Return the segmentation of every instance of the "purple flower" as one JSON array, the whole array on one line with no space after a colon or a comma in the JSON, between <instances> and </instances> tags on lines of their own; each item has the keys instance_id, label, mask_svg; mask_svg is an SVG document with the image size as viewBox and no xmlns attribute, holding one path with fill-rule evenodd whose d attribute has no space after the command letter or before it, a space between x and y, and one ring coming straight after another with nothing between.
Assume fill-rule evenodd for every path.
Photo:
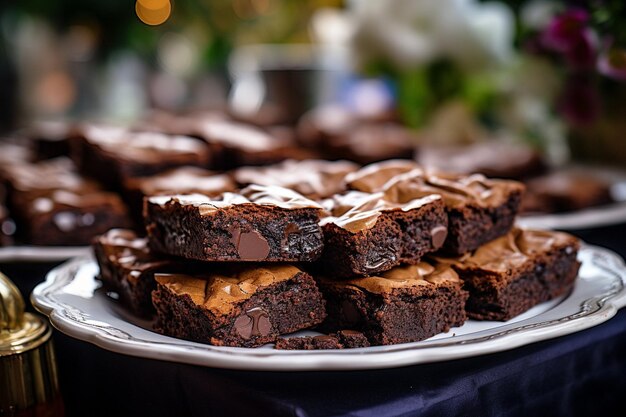
<instances>
[{"instance_id":1,"label":"purple flower","mask_svg":"<svg viewBox=\"0 0 626 417\"><path fill-rule=\"evenodd\" d=\"M562 53L566 53L576 47L584 33L589 19L589 15L584 9L574 8L554 17L546 29L542 32L542 42L547 49Z\"/></svg>"},{"instance_id":2,"label":"purple flower","mask_svg":"<svg viewBox=\"0 0 626 417\"><path fill-rule=\"evenodd\" d=\"M608 48L606 52L599 57L598 64L598 71L605 76L619 80L626 81L626 50L620 48L616 48Z\"/></svg>"},{"instance_id":3,"label":"purple flower","mask_svg":"<svg viewBox=\"0 0 626 417\"><path fill-rule=\"evenodd\" d=\"M588 124L594 121L600 113L601 102L598 92L594 87L590 79L582 76L572 76L567 81L563 92L557 103L557 109L569 123L576 126L580 126Z\"/></svg>"}]
</instances>

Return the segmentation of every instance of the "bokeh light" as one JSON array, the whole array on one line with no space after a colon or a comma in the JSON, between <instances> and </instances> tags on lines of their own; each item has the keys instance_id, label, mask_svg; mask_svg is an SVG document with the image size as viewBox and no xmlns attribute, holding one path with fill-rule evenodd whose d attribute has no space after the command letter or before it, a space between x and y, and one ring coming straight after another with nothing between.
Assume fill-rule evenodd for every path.
<instances>
[{"instance_id":1,"label":"bokeh light","mask_svg":"<svg viewBox=\"0 0 626 417\"><path fill-rule=\"evenodd\" d=\"M172 8L171 4L169 0L137 0L135 4L135 10L138 17L145 24L153 26L162 24L170 17Z\"/></svg>"}]
</instances>

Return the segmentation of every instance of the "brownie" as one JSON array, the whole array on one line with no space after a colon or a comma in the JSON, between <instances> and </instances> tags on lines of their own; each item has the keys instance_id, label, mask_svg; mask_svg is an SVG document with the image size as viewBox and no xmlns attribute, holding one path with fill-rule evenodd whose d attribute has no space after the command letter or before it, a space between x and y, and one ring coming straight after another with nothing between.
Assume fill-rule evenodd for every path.
<instances>
[{"instance_id":1,"label":"brownie","mask_svg":"<svg viewBox=\"0 0 626 417\"><path fill-rule=\"evenodd\" d=\"M303 115L297 126L298 140L307 146L322 150L328 159L345 159L364 164L396 158L402 158L413 159L417 141L417 135L410 129L396 122L387 114L366 114L338 105L324 105L314 109Z\"/></svg>"},{"instance_id":2,"label":"brownie","mask_svg":"<svg viewBox=\"0 0 626 417\"><path fill-rule=\"evenodd\" d=\"M409 171L410 163L399 164L395 161L385 163L370 165L346 177L348 187L367 192L383 191L391 201L402 203L409 200L435 194L442 197L448 217L448 234L442 250L451 254L462 254L475 249L485 243L507 233L512 226L525 188L523 184L516 181L489 179L480 174L466 175L428 172L418 166ZM405 169L405 173L398 173Z\"/></svg>"},{"instance_id":3,"label":"brownie","mask_svg":"<svg viewBox=\"0 0 626 417\"><path fill-rule=\"evenodd\" d=\"M71 123L60 121L42 121L35 124L29 130L28 134L33 144L33 148L37 159L40 160L50 159L63 156L68 156L70 153L69 137L72 129Z\"/></svg>"},{"instance_id":4,"label":"brownie","mask_svg":"<svg viewBox=\"0 0 626 417\"><path fill-rule=\"evenodd\" d=\"M489 177L521 180L544 173L547 169L547 164L540 152L525 144L508 142L501 140L489 140L467 145L445 146L421 146L417 158L418 162L425 167L463 174L479 173Z\"/></svg>"},{"instance_id":5,"label":"brownie","mask_svg":"<svg viewBox=\"0 0 626 417\"><path fill-rule=\"evenodd\" d=\"M115 227L129 227L129 222L127 209L118 195L105 191L96 183L79 176L70 160L66 158L57 158L36 163L27 163L5 166L3 171L9 188L8 205L16 223L19 236L25 243L36 245L89 245L93 237Z\"/></svg>"},{"instance_id":6,"label":"brownie","mask_svg":"<svg viewBox=\"0 0 626 417\"><path fill-rule=\"evenodd\" d=\"M442 199L438 196L434 195L408 200L400 204L388 199L384 193L365 193L352 191L345 194L337 195L323 203L331 214L324 218L321 223L324 235L324 252L317 265L324 271L331 271L336 277L348 277L356 275L367 275L387 270L401 263L416 264L424 254L440 249L447 235L447 219Z\"/></svg>"},{"instance_id":7,"label":"brownie","mask_svg":"<svg viewBox=\"0 0 626 417\"><path fill-rule=\"evenodd\" d=\"M130 308L135 314L145 317L151 316L154 312L151 295L152 291L156 289L156 282L153 277L156 272L177 272L184 271L182 264L170 259L156 256L149 250L146 238L139 238L134 231L125 229L113 229L94 239L93 248L99 268L99 279L103 282L105 289L115 292L119 295L120 301Z\"/></svg>"},{"instance_id":8,"label":"brownie","mask_svg":"<svg viewBox=\"0 0 626 417\"><path fill-rule=\"evenodd\" d=\"M526 182L527 190L522 202L521 211L526 213L539 212L549 213L575 211L591 207L607 204L614 202L611 192L611 186L609 182L591 175L573 171L558 170L545 175L531 179Z\"/></svg>"},{"instance_id":9,"label":"brownie","mask_svg":"<svg viewBox=\"0 0 626 417\"><path fill-rule=\"evenodd\" d=\"M198 167L183 166L152 176L131 178L124 181L125 196L137 224L143 225L143 198L150 196L169 194L191 194L196 193L211 196L215 196L228 191L235 191L238 187L228 174L220 174Z\"/></svg>"},{"instance_id":10,"label":"brownie","mask_svg":"<svg viewBox=\"0 0 626 417\"><path fill-rule=\"evenodd\" d=\"M246 265L232 265L232 269L221 271L217 269L204 275L156 274L157 288L153 293L153 303L157 312L156 330L166 335L215 345L253 347L274 342L278 336L314 326L322 322L325 317L325 302L312 277L294 266L283 264L271 264L263 266L251 264Z\"/></svg>"},{"instance_id":11,"label":"brownie","mask_svg":"<svg viewBox=\"0 0 626 417\"><path fill-rule=\"evenodd\" d=\"M205 120L198 125L197 135L203 139L214 149L223 156L215 167L225 169L249 165L256 166L277 163L287 159L305 159L312 155L285 136L276 136L267 131L252 125L225 120L210 119L212 120Z\"/></svg>"},{"instance_id":12,"label":"brownie","mask_svg":"<svg viewBox=\"0 0 626 417\"><path fill-rule=\"evenodd\" d=\"M191 166L206 167L210 165L212 156L208 146L197 139L185 136L174 136L153 132L134 132L124 128L106 126L86 125L77 130L72 139L73 157L82 172L96 179L110 188L117 190L121 190L126 179L134 177L144 177L160 173L181 166Z\"/></svg>"},{"instance_id":13,"label":"brownie","mask_svg":"<svg viewBox=\"0 0 626 417\"><path fill-rule=\"evenodd\" d=\"M419 341L447 331L452 327L460 326L466 321L465 304L469 295L462 287L462 282L455 271L448 264L431 261L410 265L399 266L376 276L361 277L346 281L330 279L332 277L320 278L318 284L327 302L328 317L321 326L323 330L332 332L341 329L353 329L364 333L372 345L385 345Z\"/></svg>"},{"instance_id":14,"label":"brownie","mask_svg":"<svg viewBox=\"0 0 626 417\"><path fill-rule=\"evenodd\" d=\"M236 181L241 185L259 184L268 186L273 185L291 189L313 200L323 199L346 190L344 179L345 175L358 169L358 165L348 161L305 160L305 161L288 160L281 163L264 167L244 167L236 170L233 175Z\"/></svg>"},{"instance_id":15,"label":"brownie","mask_svg":"<svg viewBox=\"0 0 626 417\"><path fill-rule=\"evenodd\" d=\"M281 187L252 185L242 190L237 194L227 192L215 198L197 194L149 197L145 202L146 227L151 247L160 252L192 259L211 261L313 261L319 257L323 248L323 238L319 223L322 206L290 190Z\"/></svg>"},{"instance_id":16,"label":"brownie","mask_svg":"<svg viewBox=\"0 0 626 417\"><path fill-rule=\"evenodd\" d=\"M469 317L479 320L493 320L506 321L524 312L538 304L568 292L574 285L580 264L577 260L577 254L580 244L577 238L565 233L550 231L526 230L515 228L509 233L479 248L471 254L455 259L440 259L440 261L450 263L464 282L464 287L470 294L466 307Z\"/></svg>"},{"instance_id":17,"label":"brownie","mask_svg":"<svg viewBox=\"0 0 626 417\"><path fill-rule=\"evenodd\" d=\"M275 349L284 350L315 350L338 349L366 347L371 345L363 333L351 330L341 330L336 333L332 333L328 335L307 336L301 337L280 338L276 340Z\"/></svg>"}]
</instances>

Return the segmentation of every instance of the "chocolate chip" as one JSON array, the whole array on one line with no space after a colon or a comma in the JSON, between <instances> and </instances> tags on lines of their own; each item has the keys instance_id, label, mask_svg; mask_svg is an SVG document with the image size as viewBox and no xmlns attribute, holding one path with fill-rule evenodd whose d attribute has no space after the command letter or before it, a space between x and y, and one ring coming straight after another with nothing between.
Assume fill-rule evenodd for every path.
<instances>
[{"instance_id":1,"label":"chocolate chip","mask_svg":"<svg viewBox=\"0 0 626 417\"><path fill-rule=\"evenodd\" d=\"M243 315L239 316L235 321L234 325L237 332L243 339L248 339L252 336L266 336L270 334L272 326L267 313L259 307L256 307L249 310Z\"/></svg>"},{"instance_id":2,"label":"chocolate chip","mask_svg":"<svg viewBox=\"0 0 626 417\"><path fill-rule=\"evenodd\" d=\"M447 227L440 225L431 229L430 234L431 234L432 244L434 249L440 248L444 243L448 233Z\"/></svg>"},{"instance_id":3,"label":"chocolate chip","mask_svg":"<svg viewBox=\"0 0 626 417\"><path fill-rule=\"evenodd\" d=\"M245 339L249 339L252 335L253 319L246 315L242 315L235 320L234 325L235 329L240 336Z\"/></svg>"},{"instance_id":4,"label":"chocolate chip","mask_svg":"<svg viewBox=\"0 0 626 417\"><path fill-rule=\"evenodd\" d=\"M355 306L351 302L344 300L341 305L341 314L344 321L348 324L357 324L360 320L360 316L359 312Z\"/></svg>"},{"instance_id":5,"label":"chocolate chip","mask_svg":"<svg viewBox=\"0 0 626 417\"><path fill-rule=\"evenodd\" d=\"M230 230L231 236L231 241L236 248L241 260L265 260L269 254L270 250L268 242L258 231L254 230L242 233L239 228L234 228Z\"/></svg>"}]
</instances>

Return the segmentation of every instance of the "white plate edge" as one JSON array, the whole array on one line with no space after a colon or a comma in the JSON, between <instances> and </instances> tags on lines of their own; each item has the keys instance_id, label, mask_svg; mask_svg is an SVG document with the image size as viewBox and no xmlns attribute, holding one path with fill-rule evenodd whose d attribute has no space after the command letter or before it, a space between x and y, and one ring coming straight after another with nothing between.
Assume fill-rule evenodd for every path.
<instances>
[{"instance_id":1,"label":"white plate edge","mask_svg":"<svg viewBox=\"0 0 626 417\"><path fill-rule=\"evenodd\" d=\"M63 306L47 304L35 296L53 282L59 267L50 271L45 281L37 286L31 295L32 304L41 312L49 316L54 327L71 336L94 344L107 350L139 357L173 361L191 364L231 369L285 371L342 370L357 370L389 368L464 358L471 352L475 356L502 351L568 334L594 326L606 321L615 315L619 308L626 306L626 291L608 297L596 311L584 316L546 327L538 327L509 333L486 342L445 347L446 354L441 354L442 346L422 347L417 350L406 349L401 351L366 351L368 359L374 357L375 361L365 361L358 364L346 360L345 354L337 354L332 351L307 351L308 361L304 362L297 360L301 356L282 353L260 353L254 356L239 356L235 354L208 350L200 350L185 346L186 341L181 341L180 345L169 345L166 352L145 348L150 342L146 342L123 340L64 317L55 310ZM589 250L603 254L622 271L620 275L623 285L626 285L626 267L623 260L613 252L597 246L585 245ZM63 266L79 265L86 256L67 261ZM364 353L352 348L351 353L355 354ZM412 357L418 352L419 359Z\"/></svg>"}]
</instances>

